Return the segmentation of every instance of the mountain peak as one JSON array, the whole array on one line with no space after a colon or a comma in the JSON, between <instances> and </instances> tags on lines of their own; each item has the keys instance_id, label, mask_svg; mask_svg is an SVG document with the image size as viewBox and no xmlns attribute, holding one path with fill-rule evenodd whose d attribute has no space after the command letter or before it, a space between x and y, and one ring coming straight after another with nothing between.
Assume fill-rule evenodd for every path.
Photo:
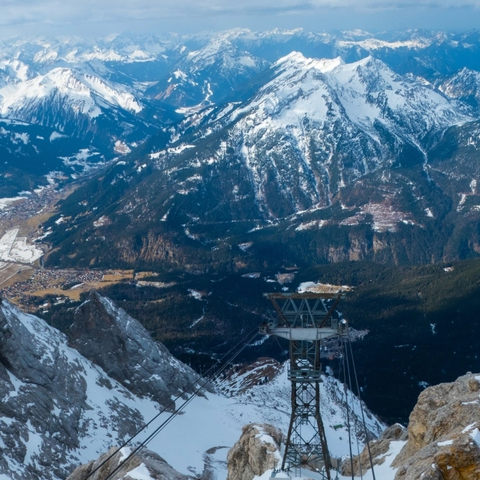
<instances>
[{"instance_id":1,"label":"mountain peak","mask_svg":"<svg viewBox=\"0 0 480 480\"><path fill-rule=\"evenodd\" d=\"M291 67L296 68L315 69L322 73L330 72L340 65L346 64L340 56L332 59L327 58L319 59L305 57L301 52L293 51L280 59L272 65L272 69L279 68L286 68Z\"/></svg>"},{"instance_id":2,"label":"mountain peak","mask_svg":"<svg viewBox=\"0 0 480 480\"><path fill-rule=\"evenodd\" d=\"M152 340L149 334L139 322L131 317L122 309L117 307L110 299L103 297L95 291L91 291L87 300L77 307L69 333L69 343L84 356L99 366L113 378L137 395L147 395L154 391L156 395L155 400L164 405L169 405L172 397L194 388L200 380L198 375L188 367L172 357L166 347Z\"/></svg>"}]
</instances>

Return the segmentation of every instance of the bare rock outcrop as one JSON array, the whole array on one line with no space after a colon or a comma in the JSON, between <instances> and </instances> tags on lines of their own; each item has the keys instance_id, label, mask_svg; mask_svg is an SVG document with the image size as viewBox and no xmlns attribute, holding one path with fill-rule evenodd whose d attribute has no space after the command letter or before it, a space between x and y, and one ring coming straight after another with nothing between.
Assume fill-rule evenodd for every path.
<instances>
[{"instance_id":1,"label":"bare rock outcrop","mask_svg":"<svg viewBox=\"0 0 480 480\"><path fill-rule=\"evenodd\" d=\"M480 375L468 373L452 383L445 383L428 388L420 394L417 404L410 416L408 431L408 441L391 466L398 468L395 480L468 480L480 480Z\"/></svg>"},{"instance_id":2,"label":"bare rock outcrop","mask_svg":"<svg viewBox=\"0 0 480 480\"><path fill-rule=\"evenodd\" d=\"M173 409L172 398L185 392L195 390L202 381L199 375L190 368L173 357L165 346L153 340L143 326L110 300L91 290L87 300L76 309L73 322L69 332L69 344L85 357L102 368L108 375L122 384L134 394L142 396L151 396L156 401Z\"/></svg>"},{"instance_id":3,"label":"bare rock outcrop","mask_svg":"<svg viewBox=\"0 0 480 480\"><path fill-rule=\"evenodd\" d=\"M445 383L425 389L420 395L417 403L410 416L408 430L399 425L394 425L385 430L378 440L370 442L370 451L374 465L381 465L391 453L391 441L407 441L391 465L396 471L394 480L480 480L480 374L469 373L450 383ZM359 457L355 457L352 462L346 461L342 467L342 475L351 476L352 468L355 476L365 473L370 467L369 453L366 447Z\"/></svg>"},{"instance_id":4,"label":"bare rock outcrop","mask_svg":"<svg viewBox=\"0 0 480 480\"><path fill-rule=\"evenodd\" d=\"M352 465L354 476L360 476L371 468L370 457L371 454L373 466L383 464L392 441L403 441L407 440L407 432L406 428L399 424L395 424L384 430L384 431L378 439L370 442L370 452L368 451L368 447L366 446L360 455L352 459L352 461L348 460L343 463L341 467L341 474L350 478L352 474Z\"/></svg>"},{"instance_id":5,"label":"bare rock outcrop","mask_svg":"<svg viewBox=\"0 0 480 480\"><path fill-rule=\"evenodd\" d=\"M228 475L227 480L252 480L255 476L262 475L267 470L275 468L278 464L280 460L280 455L279 451L283 436L281 432L273 426L266 424L248 424L243 427L241 436L239 440L230 450L227 457L228 463Z\"/></svg>"},{"instance_id":6,"label":"bare rock outcrop","mask_svg":"<svg viewBox=\"0 0 480 480\"><path fill-rule=\"evenodd\" d=\"M69 480L83 480L90 475L89 480L104 480L111 476L116 479L128 480L136 478L150 478L154 480L191 480L191 477L181 474L172 467L161 457L155 453L145 449L140 450L130 457L131 451L129 448L123 448L117 452L117 447L112 447L109 451L101 456L97 459L79 467L66 479Z\"/></svg>"}]
</instances>

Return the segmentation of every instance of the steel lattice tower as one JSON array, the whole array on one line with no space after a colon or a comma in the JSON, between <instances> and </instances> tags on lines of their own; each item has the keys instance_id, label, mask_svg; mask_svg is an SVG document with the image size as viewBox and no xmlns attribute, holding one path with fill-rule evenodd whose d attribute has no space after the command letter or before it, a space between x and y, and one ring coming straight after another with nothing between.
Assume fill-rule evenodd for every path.
<instances>
[{"instance_id":1,"label":"steel lattice tower","mask_svg":"<svg viewBox=\"0 0 480 480\"><path fill-rule=\"evenodd\" d=\"M288 375L292 385L291 396L292 410L282 466L282 470L294 470L296 476L301 476L301 468L307 466L315 470L324 472L324 478L331 480L330 469L331 465L323 423L320 412L320 398L321 368L320 357L322 340L338 335L346 333L346 322L339 322L332 314L343 293L312 293L276 293L264 295L271 300L278 315L278 321L261 325L261 333L279 336L289 340L290 364Z\"/></svg>"}]
</instances>

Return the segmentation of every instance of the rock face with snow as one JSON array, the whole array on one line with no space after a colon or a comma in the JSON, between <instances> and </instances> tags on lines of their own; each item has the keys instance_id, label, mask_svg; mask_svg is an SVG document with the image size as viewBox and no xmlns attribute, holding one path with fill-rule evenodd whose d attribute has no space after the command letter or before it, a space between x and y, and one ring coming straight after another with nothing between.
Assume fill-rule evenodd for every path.
<instances>
[{"instance_id":1,"label":"rock face with snow","mask_svg":"<svg viewBox=\"0 0 480 480\"><path fill-rule=\"evenodd\" d=\"M235 365L225 373L223 378L216 382L220 392L227 396L235 396L249 391L253 386L266 384L282 372L282 366L279 362L272 358L266 357L260 357L257 361L244 365Z\"/></svg>"},{"instance_id":2,"label":"rock face with snow","mask_svg":"<svg viewBox=\"0 0 480 480\"><path fill-rule=\"evenodd\" d=\"M480 106L480 72L464 68L441 84L439 89L451 98L459 99L464 101L478 109Z\"/></svg>"},{"instance_id":3,"label":"rock face with snow","mask_svg":"<svg viewBox=\"0 0 480 480\"><path fill-rule=\"evenodd\" d=\"M353 476L361 476L363 471L364 473L371 468L370 455L375 469L375 466L383 464L392 442L405 441L407 440L407 431L401 424L394 424L383 431L379 438L370 442L370 453L367 447L365 447L361 454L350 461L347 457L341 466L341 474L350 478L353 470Z\"/></svg>"},{"instance_id":4,"label":"rock face with snow","mask_svg":"<svg viewBox=\"0 0 480 480\"><path fill-rule=\"evenodd\" d=\"M172 410L175 406L171 399L186 392L192 392L198 388L201 381L200 377L191 369L171 356L165 346L154 341L142 325L108 299L92 291L86 301L77 308L69 334L69 344L81 354L103 369L111 377L115 379L136 395L147 396Z\"/></svg>"},{"instance_id":5,"label":"rock face with snow","mask_svg":"<svg viewBox=\"0 0 480 480\"><path fill-rule=\"evenodd\" d=\"M418 402L410 416L408 431L408 441L392 465L398 467L395 480L441 480L480 479L480 375L470 373L458 378L454 383L446 383L428 388L420 394Z\"/></svg>"},{"instance_id":6,"label":"rock face with snow","mask_svg":"<svg viewBox=\"0 0 480 480\"><path fill-rule=\"evenodd\" d=\"M151 401L134 396L104 372L67 345L67 339L62 333L50 327L42 320L31 315L24 314L4 299L0 306L0 406L0 446L2 453L0 460L0 476L16 480L65 478L75 465L90 460L92 456L108 449L112 441L120 443L136 432L140 425L145 423L144 415L150 417L157 413L158 405Z\"/></svg>"},{"instance_id":7,"label":"rock face with snow","mask_svg":"<svg viewBox=\"0 0 480 480\"><path fill-rule=\"evenodd\" d=\"M403 442L403 447L391 463L390 478L397 480L480 480L480 375L468 373L451 383L444 383L426 388L420 395L417 403L411 414L407 432L401 425L394 425L385 430L379 439L369 443L375 471L386 462L386 458L392 455L391 449L392 443ZM360 475L361 471L365 472L371 468L368 451L366 447L359 457L354 458L352 462L345 462L342 468L342 475L350 476L353 468L354 475Z\"/></svg>"},{"instance_id":8,"label":"rock face with snow","mask_svg":"<svg viewBox=\"0 0 480 480\"><path fill-rule=\"evenodd\" d=\"M102 455L96 460L88 463L77 468L72 474L68 476L67 480L84 480L88 475L91 480L104 480L115 472L114 478L119 480L122 479L129 480L134 478L148 480L186 480L194 478L180 473L171 467L164 459L154 452L144 449L140 450L134 454L127 460L131 453L130 449L125 447L119 450L117 447L112 447L108 452Z\"/></svg>"},{"instance_id":9,"label":"rock face with snow","mask_svg":"<svg viewBox=\"0 0 480 480\"><path fill-rule=\"evenodd\" d=\"M283 441L283 435L279 430L272 426L267 424L248 424L243 427L242 434L239 440L228 453L228 480L251 480L256 476L261 476L268 470L278 467L281 461L280 446Z\"/></svg>"}]
</instances>

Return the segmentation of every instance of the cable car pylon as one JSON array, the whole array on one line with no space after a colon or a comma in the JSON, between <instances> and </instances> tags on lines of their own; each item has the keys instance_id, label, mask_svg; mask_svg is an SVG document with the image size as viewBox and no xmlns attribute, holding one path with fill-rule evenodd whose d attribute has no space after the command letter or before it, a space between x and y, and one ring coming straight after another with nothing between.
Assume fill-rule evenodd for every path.
<instances>
[{"instance_id":1,"label":"cable car pylon","mask_svg":"<svg viewBox=\"0 0 480 480\"><path fill-rule=\"evenodd\" d=\"M264 294L272 302L277 314L277 320L260 325L260 333L284 338L289 341L290 364L287 376L291 382L291 417L285 447L284 456L281 469L293 472L296 477L301 476L301 469L307 467L322 474L324 479L331 480L331 462L323 423L320 411L320 401L321 365L320 358L322 341L335 336L348 334L347 322L339 319L335 312L336 305L345 294L341 291L334 293L330 292L282 293Z\"/></svg>"}]
</instances>

